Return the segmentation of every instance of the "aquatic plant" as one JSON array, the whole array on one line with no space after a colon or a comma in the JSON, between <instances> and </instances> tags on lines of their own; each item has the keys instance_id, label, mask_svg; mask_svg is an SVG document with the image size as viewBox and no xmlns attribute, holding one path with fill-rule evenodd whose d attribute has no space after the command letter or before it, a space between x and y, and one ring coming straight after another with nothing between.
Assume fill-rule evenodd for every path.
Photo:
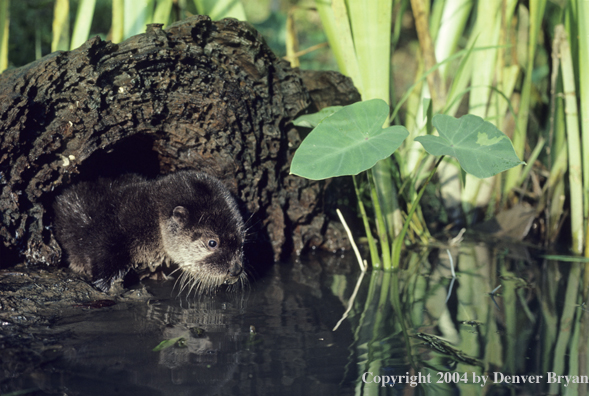
<instances>
[{"instance_id":1,"label":"aquatic plant","mask_svg":"<svg viewBox=\"0 0 589 396\"><path fill-rule=\"evenodd\" d=\"M339 108L335 113L324 112L325 118L310 120L304 117L305 124L317 123L312 132L304 139L292 160L291 173L316 180L345 175L353 176L373 168L379 161L391 156L399 147L409 134L405 127L401 126L382 127L388 118L389 109L386 103L378 98ZM445 155L456 158L465 172L480 178L489 177L523 163L516 155L509 139L492 124L475 115L466 115L459 119L446 115L438 114L432 118L432 125L439 131L439 136L428 135L415 138L428 153L442 158L437 161L425 183L421 187L415 199L410 204L411 209L407 217L410 220L429 181ZM370 248L372 264L377 268L382 266L385 270L398 267L400 252L410 222L406 221L400 233L395 238L390 249L388 239L389 231L385 229L385 222L377 199L375 199L376 222L381 249L381 254L377 253L366 213L362 213ZM376 186L371 183L372 195L376 197Z\"/></svg>"}]
</instances>

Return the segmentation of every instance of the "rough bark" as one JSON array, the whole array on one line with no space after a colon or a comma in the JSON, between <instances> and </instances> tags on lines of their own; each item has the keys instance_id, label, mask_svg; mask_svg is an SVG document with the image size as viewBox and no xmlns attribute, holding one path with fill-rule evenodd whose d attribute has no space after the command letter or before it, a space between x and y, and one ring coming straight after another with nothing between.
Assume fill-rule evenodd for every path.
<instances>
[{"instance_id":1,"label":"rough bark","mask_svg":"<svg viewBox=\"0 0 589 396\"><path fill-rule=\"evenodd\" d=\"M53 236L51 204L56 194L71 183L101 176L114 176L131 171L150 176L183 168L202 169L225 180L251 215L249 225L258 225L271 243L274 257L300 250L307 244L324 244L328 222L321 210L323 184L288 175L290 161L301 140L298 132L289 122L298 114L331 104L346 104L360 99L350 81L333 72L318 74L303 73L306 83L314 84L310 94L305 87L300 72L275 56L256 32L246 24L229 19L214 23L204 16L196 16L162 30L160 25L150 25L145 33L115 45L95 37L74 51L53 53L32 64L0 74L0 235L0 264L20 253L30 262L52 264L61 260L61 250Z\"/></svg>"}]
</instances>

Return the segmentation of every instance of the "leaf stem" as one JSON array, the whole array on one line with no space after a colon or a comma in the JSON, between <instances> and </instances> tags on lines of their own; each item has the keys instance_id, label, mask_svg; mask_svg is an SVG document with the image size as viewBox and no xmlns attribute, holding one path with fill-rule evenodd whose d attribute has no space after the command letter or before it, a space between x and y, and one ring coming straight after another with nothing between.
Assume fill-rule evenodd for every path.
<instances>
[{"instance_id":1,"label":"leaf stem","mask_svg":"<svg viewBox=\"0 0 589 396\"><path fill-rule=\"evenodd\" d=\"M393 242L391 260L393 269L398 268L400 260L400 255L403 244L404 239L407 233L410 223L409 219L411 219L419 205L418 205L420 200L424 193L426 188L430 181L433 177L444 156L442 155L436 163L422 186L416 198L410 205L410 209L405 222L403 228L400 233Z\"/></svg>"},{"instance_id":2,"label":"leaf stem","mask_svg":"<svg viewBox=\"0 0 589 396\"><path fill-rule=\"evenodd\" d=\"M376 244L371 232L370 225L368 221L368 217L364 206L362 200L356 179L356 175L352 175L352 178L360 212L363 222L367 239L368 241L371 259L372 264L374 268L381 268L380 260Z\"/></svg>"},{"instance_id":3,"label":"leaf stem","mask_svg":"<svg viewBox=\"0 0 589 396\"><path fill-rule=\"evenodd\" d=\"M380 241L383 265L383 270L388 270L391 268L389 240L385 218L384 217L381 208L376 185L373 176L370 171L367 173L370 186L371 197L374 207L375 220L376 222L379 241Z\"/></svg>"}]
</instances>

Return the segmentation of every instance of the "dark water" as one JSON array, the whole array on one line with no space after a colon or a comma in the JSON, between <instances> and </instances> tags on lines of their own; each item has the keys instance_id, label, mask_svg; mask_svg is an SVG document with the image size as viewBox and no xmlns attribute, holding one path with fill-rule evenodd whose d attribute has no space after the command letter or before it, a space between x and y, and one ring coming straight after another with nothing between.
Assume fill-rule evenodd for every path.
<instances>
[{"instance_id":1,"label":"dark water","mask_svg":"<svg viewBox=\"0 0 589 396\"><path fill-rule=\"evenodd\" d=\"M445 248L408 254L403 271L396 273L370 272L362 276L353 255L312 254L277 265L244 293L221 293L212 297L175 297L171 282L146 284L154 297L147 303L121 303L106 308L67 310L45 331L52 336L59 335L61 342L39 351L44 363L13 378L6 371L0 382L1 395L327 395L439 395L587 394L585 384L572 384L584 381L588 334L583 326L584 306L579 292L579 264L551 262L533 259L525 248L466 245L451 250L457 278L452 282L450 262ZM154 352L154 348L164 340L173 340L167 348ZM558 385L557 376L567 375L570 382L565 388L566 377ZM15 364L26 365L26 360L13 357ZM347 317L333 330L349 306Z\"/></svg>"}]
</instances>

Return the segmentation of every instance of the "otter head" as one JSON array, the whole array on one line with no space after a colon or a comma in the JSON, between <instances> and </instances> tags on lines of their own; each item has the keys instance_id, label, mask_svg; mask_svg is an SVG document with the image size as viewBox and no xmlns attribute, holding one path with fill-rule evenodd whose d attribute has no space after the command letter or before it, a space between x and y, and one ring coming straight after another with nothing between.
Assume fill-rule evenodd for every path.
<instances>
[{"instance_id":1,"label":"otter head","mask_svg":"<svg viewBox=\"0 0 589 396\"><path fill-rule=\"evenodd\" d=\"M187 289L189 293L194 290L198 293L210 293L223 284L232 285L239 281L243 284L246 280L246 276L243 270L243 253L244 231L243 220L234 205L227 205L211 205L207 210L198 207L176 206L165 220L160 221L162 239L164 250L171 260L177 264L182 272L179 278L181 290Z\"/></svg>"}]
</instances>

